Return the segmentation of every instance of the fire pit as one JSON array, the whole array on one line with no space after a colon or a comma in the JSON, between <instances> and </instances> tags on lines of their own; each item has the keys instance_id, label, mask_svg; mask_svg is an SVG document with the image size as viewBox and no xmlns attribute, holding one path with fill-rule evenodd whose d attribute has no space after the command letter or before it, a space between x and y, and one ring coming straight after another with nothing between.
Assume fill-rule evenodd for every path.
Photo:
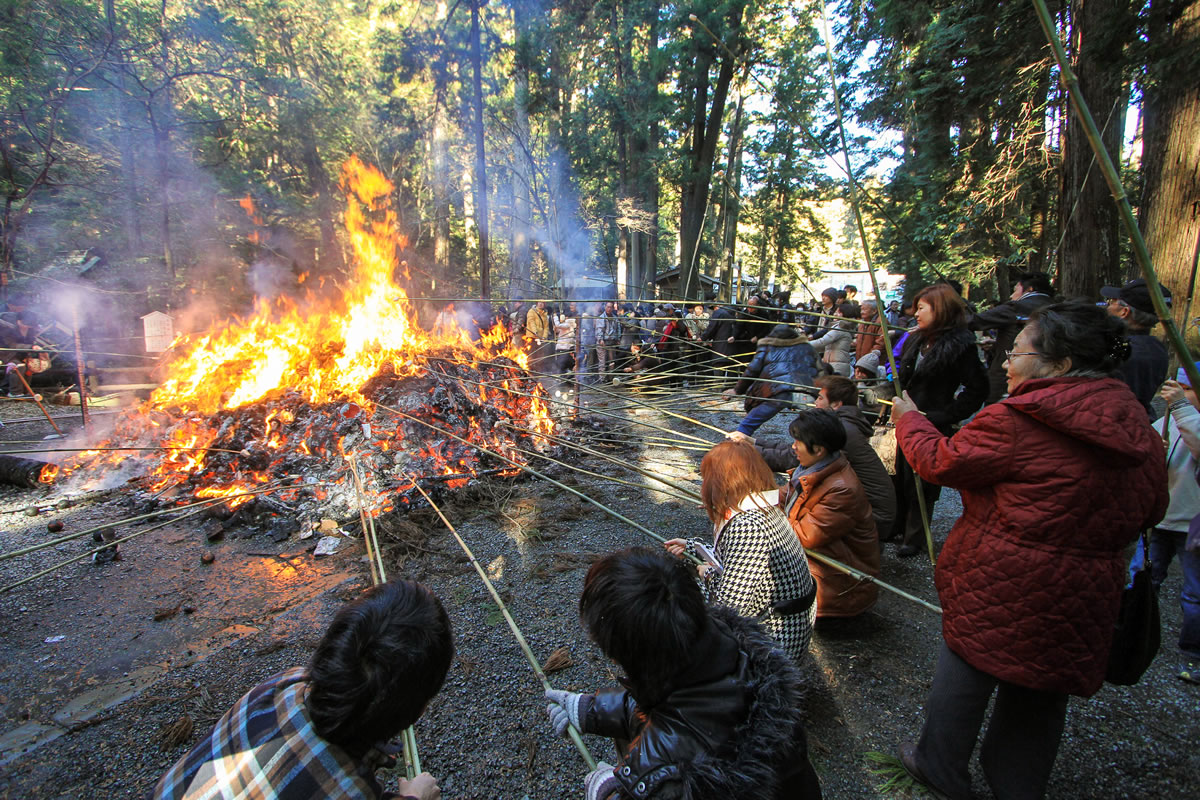
<instances>
[{"instance_id":1,"label":"fire pit","mask_svg":"<svg viewBox=\"0 0 1200 800\"><path fill-rule=\"evenodd\" d=\"M529 455L547 451L541 435L554 431L543 388L525 369L525 354L511 347L500 327L473 343L462 331L435 336L419 328L405 292L392 278L406 269L395 257L400 245L389 200L392 187L380 173L353 158L343 169L342 184L349 198L346 223L354 254L354 277L337 298L279 299L258 304L252 316L220 330L176 342L164 382L142 406L120 419L103 444L43 470L40 480L83 487L130 482L160 503L185 499L230 497L228 509L253 503L269 505L279 513L301 519L318 506L325 517L356 511L356 491L346 458L353 455L362 469L366 501L374 514L415 502L411 477L455 488L482 474L517 474ZM268 498L244 493L272 486L285 486ZM502 455L501 459L480 451L475 445Z\"/></svg>"}]
</instances>

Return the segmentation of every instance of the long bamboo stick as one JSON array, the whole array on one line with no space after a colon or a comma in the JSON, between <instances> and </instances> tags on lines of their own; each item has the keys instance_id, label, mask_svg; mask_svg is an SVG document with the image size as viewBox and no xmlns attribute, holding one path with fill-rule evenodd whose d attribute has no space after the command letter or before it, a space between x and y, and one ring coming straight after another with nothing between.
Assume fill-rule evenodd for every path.
<instances>
[{"instance_id":1,"label":"long bamboo stick","mask_svg":"<svg viewBox=\"0 0 1200 800\"><path fill-rule=\"evenodd\" d=\"M0 451L0 455L7 455L29 453L67 452L96 452L147 451L190 451L221 452L239 455L248 455L247 450L237 451L221 448L160 446L150 447L92 447L82 446L74 448L47 448Z\"/></svg>"},{"instance_id":2,"label":"long bamboo stick","mask_svg":"<svg viewBox=\"0 0 1200 800\"><path fill-rule=\"evenodd\" d=\"M665 412L670 416L710 429L723 435L725 432L718 428L682 415ZM485 386L496 386L495 382L484 383L467 378L446 373L439 373L445 377L454 380L460 380L474 385ZM626 399L623 395L593 386L589 386L590 390L603 394L621 399ZM521 369L515 365L498 362L477 362L517 370ZM524 396L541 396L526 392L504 388L501 390ZM547 377L559 378L552 374L527 371L529 375L539 376L543 375ZM671 430L660 426L652 425L634 420L640 424L663 430ZM444 361L449 361L448 359L438 358L432 358L429 360ZM628 418L616 417L622 421L629 422ZM699 437L692 437L700 441L707 441ZM575 383L568 379L565 383ZM594 409L588 410L600 413ZM675 433L681 432L671 431Z\"/></svg>"},{"instance_id":3,"label":"long bamboo stick","mask_svg":"<svg viewBox=\"0 0 1200 800\"><path fill-rule=\"evenodd\" d=\"M468 446L493 456L545 480L590 503L616 519L662 542L667 541L663 537L591 497L524 464L496 451L461 437L446 429L441 428L400 410L381 404L376 404L376 407L398 416L414 421L443 435L448 436Z\"/></svg>"},{"instance_id":4,"label":"long bamboo stick","mask_svg":"<svg viewBox=\"0 0 1200 800\"><path fill-rule=\"evenodd\" d=\"M509 628L538 679L547 691L553 688L542 669L540 664L501 597L482 566L478 561L468 545L429 494L414 480L406 474L402 472L434 510L455 539L484 584L503 616ZM569 736L590 770L596 769L596 762L583 742L579 731L572 725L568 725Z\"/></svg>"},{"instance_id":5,"label":"long bamboo stick","mask_svg":"<svg viewBox=\"0 0 1200 800\"><path fill-rule=\"evenodd\" d=\"M1035 10L1059 67L1059 77L1084 127L1085 133L1119 211L1120 218L1130 238L1133 251L1147 285L1155 311L1164 326L1167 336L1193 386L1200 385L1200 373L1163 297L1149 251L1135 219L1119 173L1103 143L1101 133L1081 92L1077 77L1073 71L1044 0L1033 0Z\"/></svg>"},{"instance_id":6,"label":"long bamboo stick","mask_svg":"<svg viewBox=\"0 0 1200 800\"><path fill-rule=\"evenodd\" d=\"M387 580L386 571L383 563L373 519L367 512L361 478L358 469L356 453L352 452L344 455L353 474L357 501L371 576L374 585L378 586ZM402 732L402 737L406 776L407 780L413 780L421 771L420 760L416 742L414 726L409 725Z\"/></svg>"},{"instance_id":7,"label":"long bamboo stick","mask_svg":"<svg viewBox=\"0 0 1200 800\"><path fill-rule=\"evenodd\" d=\"M160 509L148 513L114 521L16 550L0 553L0 561L2 561L74 540L104 529L165 515L197 506L209 504L216 500L218 505L240 497L253 496L279 490L310 488L327 485L327 483L317 483L267 487L231 495L219 497L207 498L188 504Z\"/></svg>"},{"instance_id":8,"label":"long bamboo stick","mask_svg":"<svg viewBox=\"0 0 1200 800\"><path fill-rule=\"evenodd\" d=\"M833 44L824 0L820 0L826 60L828 65L835 112L845 164L852 209L854 215L866 266L877 298L882 298L877 278L872 261L868 239L858 200L858 190L846 137L836 73L832 55ZM932 564L936 566L936 557L929 512L923 490L922 480L914 468L912 472L929 557ZM879 324L883 338L887 357L895 384L897 396L902 396L900 378L887 324ZM883 309L877 308L877 313L882 318Z\"/></svg>"},{"instance_id":9,"label":"long bamboo stick","mask_svg":"<svg viewBox=\"0 0 1200 800\"><path fill-rule=\"evenodd\" d=\"M74 557L64 560L34 574L0 588L0 594L4 593L56 571L61 568L84 559L103 550L110 548L166 526L203 512L224 502L224 498L212 498L217 501L207 506L149 527L137 532L113 541Z\"/></svg>"},{"instance_id":10,"label":"long bamboo stick","mask_svg":"<svg viewBox=\"0 0 1200 800\"><path fill-rule=\"evenodd\" d=\"M872 583L901 597L905 598L937 613L942 614L942 609L938 606L915 596L899 588L884 582L868 574L847 565L823 554L805 547L806 554L810 558L861 580Z\"/></svg>"},{"instance_id":11,"label":"long bamboo stick","mask_svg":"<svg viewBox=\"0 0 1200 800\"><path fill-rule=\"evenodd\" d=\"M530 431L530 435L546 439L560 445L565 446L622 466L646 477L664 484L681 493L688 495L694 495L697 500L700 495L692 489L675 483L661 476L635 466L625 461L559 437L544 433Z\"/></svg>"}]
</instances>

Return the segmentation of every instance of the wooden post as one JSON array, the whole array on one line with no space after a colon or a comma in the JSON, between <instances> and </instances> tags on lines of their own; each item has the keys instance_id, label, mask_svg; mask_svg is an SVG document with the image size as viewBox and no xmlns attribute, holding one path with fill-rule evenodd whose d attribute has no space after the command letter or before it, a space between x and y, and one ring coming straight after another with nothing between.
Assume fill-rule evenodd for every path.
<instances>
[{"instance_id":1,"label":"wooden post","mask_svg":"<svg viewBox=\"0 0 1200 800\"><path fill-rule=\"evenodd\" d=\"M82 422L85 429L89 426L89 419L87 405L85 375L85 364L83 357L79 329L77 305L72 307L72 320L76 365L77 379L80 397L80 403Z\"/></svg>"}]
</instances>

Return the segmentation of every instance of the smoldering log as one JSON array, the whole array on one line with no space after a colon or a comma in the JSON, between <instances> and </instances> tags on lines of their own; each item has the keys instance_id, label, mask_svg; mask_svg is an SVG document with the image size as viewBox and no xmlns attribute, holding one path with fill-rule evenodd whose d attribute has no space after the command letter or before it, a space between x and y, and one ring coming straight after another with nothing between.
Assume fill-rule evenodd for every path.
<instances>
[{"instance_id":1,"label":"smoldering log","mask_svg":"<svg viewBox=\"0 0 1200 800\"><path fill-rule=\"evenodd\" d=\"M0 484L4 484L26 488L35 488L42 485L40 479L43 469L47 466L47 462L40 461L7 455L0 455Z\"/></svg>"}]
</instances>

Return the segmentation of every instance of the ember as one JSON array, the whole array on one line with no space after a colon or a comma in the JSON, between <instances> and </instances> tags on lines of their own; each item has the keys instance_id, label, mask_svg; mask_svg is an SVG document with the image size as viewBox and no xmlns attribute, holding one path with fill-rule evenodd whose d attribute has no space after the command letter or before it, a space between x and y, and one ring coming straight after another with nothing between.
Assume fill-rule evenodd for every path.
<instances>
[{"instance_id":1,"label":"ember","mask_svg":"<svg viewBox=\"0 0 1200 800\"><path fill-rule=\"evenodd\" d=\"M297 503L314 499L333 512L353 507L354 493L344 458L353 451L362 463L374 514L413 502L411 485L401 474L436 478L453 489L482 472L515 474L519 469L457 440L456 436L523 463L528 452L546 448L536 434L553 431L541 385L526 372L525 353L507 346L501 331L489 332L477 346L462 332L436 337L419 328L405 292L393 281L400 242L390 204L391 186L379 172L351 158L341 177L349 198L346 223L354 255L354 278L340 297L332 300L309 294L302 304L286 298L258 304L252 317L225 328L176 342L165 382L140 409L121 418L103 446L161 448L126 452L91 450L42 471L42 481L50 483L68 476L88 482L130 480L163 498L232 496L284 480L291 487L273 498L240 496L227 505L269 506L277 513L295 515ZM379 404L393 407L454 435L441 436L394 414L376 413Z\"/></svg>"}]
</instances>

